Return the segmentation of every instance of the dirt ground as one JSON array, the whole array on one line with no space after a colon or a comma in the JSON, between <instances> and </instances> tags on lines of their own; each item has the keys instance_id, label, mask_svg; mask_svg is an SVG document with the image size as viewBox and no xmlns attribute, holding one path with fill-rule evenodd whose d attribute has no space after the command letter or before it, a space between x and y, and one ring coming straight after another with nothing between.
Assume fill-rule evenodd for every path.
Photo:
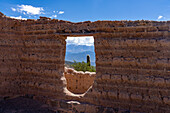
<instances>
[{"instance_id":1,"label":"dirt ground","mask_svg":"<svg viewBox=\"0 0 170 113\"><path fill-rule=\"evenodd\" d=\"M54 111L50 110L48 106L37 101L30 98L22 97L16 97L18 98L8 99L4 99L4 98L2 99L1 97L0 102L0 113L55 113Z\"/></svg>"}]
</instances>

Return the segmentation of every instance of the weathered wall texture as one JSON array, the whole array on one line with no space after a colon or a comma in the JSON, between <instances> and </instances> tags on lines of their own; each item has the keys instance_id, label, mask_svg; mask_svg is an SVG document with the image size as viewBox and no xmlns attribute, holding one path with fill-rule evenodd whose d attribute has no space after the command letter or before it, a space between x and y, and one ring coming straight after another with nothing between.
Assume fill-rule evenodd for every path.
<instances>
[{"instance_id":1,"label":"weathered wall texture","mask_svg":"<svg viewBox=\"0 0 170 113\"><path fill-rule=\"evenodd\" d=\"M65 37L53 34L48 33L42 34L42 32L34 29L38 26L42 26L43 22L42 22L37 25L36 26L36 22L31 23L31 21L24 21L16 20L8 18L1 14L0 20L1 24L0 39L1 39L0 43L1 63L0 72L1 76L0 83L0 91L2 96L6 95L7 96L19 94L37 94L43 96L55 97L59 98L64 96L62 96L63 89L65 85L61 79L63 75L64 71L64 66L65 46ZM31 31L34 34L30 34Z\"/></svg>"},{"instance_id":2,"label":"weathered wall texture","mask_svg":"<svg viewBox=\"0 0 170 113\"><path fill-rule=\"evenodd\" d=\"M98 105L106 105L111 107L118 106L122 108L126 108L135 111L140 109L141 112L151 111L158 112L162 112L169 111L170 109L170 59L169 61L170 55L170 24L166 23L158 23L160 24L149 26L123 27L112 29L108 29L109 33L105 33L95 36L95 44L96 60L96 64L97 78L94 83L93 89L91 89L92 93L89 93L89 97L97 99L95 101L94 99L90 102L94 103L98 103Z\"/></svg>"},{"instance_id":3,"label":"weathered wall texture","mask_svg":"<svg viewBox=\"0 0 170 113\"><path fill-rule=\"evenodd\" d=\"M65 37L50 33L50 28L44 28L43 21L41 21L37 24L36 22L29 21L21 23L23 24L25 29L24 31L24 35L22 39L24 44L23 51L21 58L22 63L21 64L21 68L20 72L21 74L21 78L23 82L21 84L22 90L24 94L38 94L43 96L54 97L60 98L64 96L62 94L64 86L64 85L61 79L63 75L64 71L64 65L65 47L66 43L65 41ZM40 27L43 30L39 30Z\"/></svg>"},{"instance_id":4,"label":"weathered wall texture","mask_svg":"<svg viewBox=\"0 0 170 113\"><path fill-rule=\"evenodd\" d=\"M86 92L93 84L94 80L96 76L96 73L94 72L84 72L86 73L79 71L77 71L73 69L69 68L65 68L64 76L65 76L67 83L67 89L73 93L77 94L81 94Z\"/></svg>"},{"instance_id":5,"label":"weathered wall texture","mask_svg":"<svg viewBox=\"0 0 170 113\"><path fill-rule=\"evenodd\" d=\"M66 87L65 80L61 78L64 72L64 63L66 43L65 40L67 36L89 35L93 35L95 39L96 65L96 76L93 87L87 92L85 96L79 99L75 98L73 99L83 102L89 103L95 105L101 105L106 107L121 108L128 109L132 111L151 112L170 112L170 21L165 22L149 21L105 21L73 23L59 20L51 20L47 18L41 18L37 20L17 20L6 17L2 14L0 14L0 63L1 61L0 70L0 95L34 94L38 96L42 96L57 99L65 99L65 95L62 88Z\"/></svg>"},{"instance_id":6,"label":"weathered wall texture","mask_svg":"<svg viewBox=\"0 0 170 113\"><path fill-rule=\"evenodd\" d=\"M17 20L12 20L8 18L2 18L1 16L4 15L0 13L0 92L0 96L12 96L18 94L19 87L19 83L20 81L18 79L20 67L21 62L20 59L20 55L22 54L21 49L22 45L23 47L22 36L22 32L20 32L21 28L21 23Z\"/></svg>"}]
</instances>

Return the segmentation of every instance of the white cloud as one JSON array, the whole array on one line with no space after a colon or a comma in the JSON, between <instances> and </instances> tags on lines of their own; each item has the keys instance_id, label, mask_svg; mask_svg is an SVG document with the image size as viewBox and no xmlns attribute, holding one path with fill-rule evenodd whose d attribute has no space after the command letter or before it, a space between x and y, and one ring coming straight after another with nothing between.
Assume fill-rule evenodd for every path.
<instances>
[{"instance_id":1,"label":"white cloud","mask_svg":"<svg viewBox=\"0 0 170 113\"><path fill-rule=\"evenodd\" d=\"M57 15L53 15L49 18L57 18Z\"/></svg>"},{"instance_id":2,"label":"white cloud","mask_svg":"<svg viewBox=\"0 0 170 113\"><path fill-rule=\"evenodd\" d=\"M163 16L158 16L158 20L163 18Z\"/></svg>"},{"instance_id":3,"label":"white cloud","mask_svg":"<svg viewBox=\"0 0 170 113\"><path fill-rule=\"evenodd\" d=\"M55 11L52 12L55 13Z\"/></svg>"},{"instance_id":4,"label":"white cloud","mask_svg":"<svg viewBox=\"0 0 170 113\"><path fill-rule=\"evenodd\" d=\"M63 14L65 12L63 11L59 11L58 14Z\"/></svg>"},{"instance_id":5,"label":"white cloud","mask_svg":"<svg viewBox=\"0 0 170 113\"><path fill-rule=\"evenodd\" d=\"M16 9L15 8L11 8L13 12L14 11L15 13Z\"/></svg>"},{"instance_id":6,"label":"white cloud","mask_svg":"<svg viewBox=\"0 0 170 113\"><path fill-rule=\"evenodd\" d=\"M18 5L17 8L18 6L17 11L23 13L23 14L36 15L45 14L43 13L44 9L41 7L34 7L30 5Z\"/></svg>"},{"instance_id":7,"label":"white cloud","mask_svg":"<svg viewBox=\"0 0 170 113\"><path fill-rule=\"evenodd\" d=\"M23 20L27 20L27 18L22 18L22 16L18 16L18 17L11 16L10 18L18 19Z\"/></svg>"},{"instance_id":8,"label":"white cloud","mask_svg":"<svg viewBox=\"0 0 170 113\"><path fill-rule=\"evenodd\" d=\"M80 45L93 46L94 44L94 40L93 36L88 36L84 37L67 37L66 41L68 45L69 44Z\"/></svg>"}]
</instances>

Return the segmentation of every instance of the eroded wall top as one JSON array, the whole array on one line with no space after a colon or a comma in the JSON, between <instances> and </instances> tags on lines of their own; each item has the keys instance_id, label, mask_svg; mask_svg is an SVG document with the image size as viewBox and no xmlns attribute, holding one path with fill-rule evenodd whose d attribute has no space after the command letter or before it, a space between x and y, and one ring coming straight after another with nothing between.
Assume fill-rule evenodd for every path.
<instances>
[{"instance_id":1,"label":"eroded wall top","mask_svg":"<svg viewBox=\"0 0 170 113\"><path fill-rule=\"evenodd\" d=\"M120 36L120 33L122 34L123 33L121 36L122 38L125 34L127 38L128 37L136 37L136 34L133 33L137 33L138 37L140 34L140 33L147 32L148 34L157 31L165 31L169 30L170 22L170 21L150 21L146 20L128 21L97 21L93 22L89 21L74 23L67 21L60 20L56 19L52 19L45 17L40 17L40 19L35 20L31 19L25 20L18 20L7 17L1 13L0 17L2 18L0 19L4 18L7 20L11 20L15 21L20 22L26 31L25 34L43 34L47 32L49 33L47 34L54 34L73 35L85 35L97 33L112 33L112 36L109 34L112 38L115 37ZM139 37L147 37L147 33L143 34ZM42 32L43 30L47 30L47 29L50 31L46 31ZM129 36L129 33L130 34L132 35ZM36 32L33 31L36 30ZM160 35L162 35L161 32ZM153 36L155 35L153 34L152 34ZM113 34L114 32L114 36Z\"/></svg>"}]
</instances>

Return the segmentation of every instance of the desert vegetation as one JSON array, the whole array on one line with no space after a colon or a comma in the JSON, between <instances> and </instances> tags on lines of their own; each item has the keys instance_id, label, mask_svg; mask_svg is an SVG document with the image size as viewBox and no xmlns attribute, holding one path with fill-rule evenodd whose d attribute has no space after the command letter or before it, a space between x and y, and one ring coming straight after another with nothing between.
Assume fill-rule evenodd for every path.
<instances>
[{"instance_id":1,"label":"desert vegetation","mask_svg":"<svg viewBox=\"0 0 170 113\"><path fill-rule=\"evenodd\" d=\"M83 62L85 61L79 62L74 61L73 65L72 63L71 66L72 67L77 71L83 71L83 72L87 71L92 72L96 72L95 66L93 66L89 65L89 61L88 63Z\"/></svg>"}]
</instances>

